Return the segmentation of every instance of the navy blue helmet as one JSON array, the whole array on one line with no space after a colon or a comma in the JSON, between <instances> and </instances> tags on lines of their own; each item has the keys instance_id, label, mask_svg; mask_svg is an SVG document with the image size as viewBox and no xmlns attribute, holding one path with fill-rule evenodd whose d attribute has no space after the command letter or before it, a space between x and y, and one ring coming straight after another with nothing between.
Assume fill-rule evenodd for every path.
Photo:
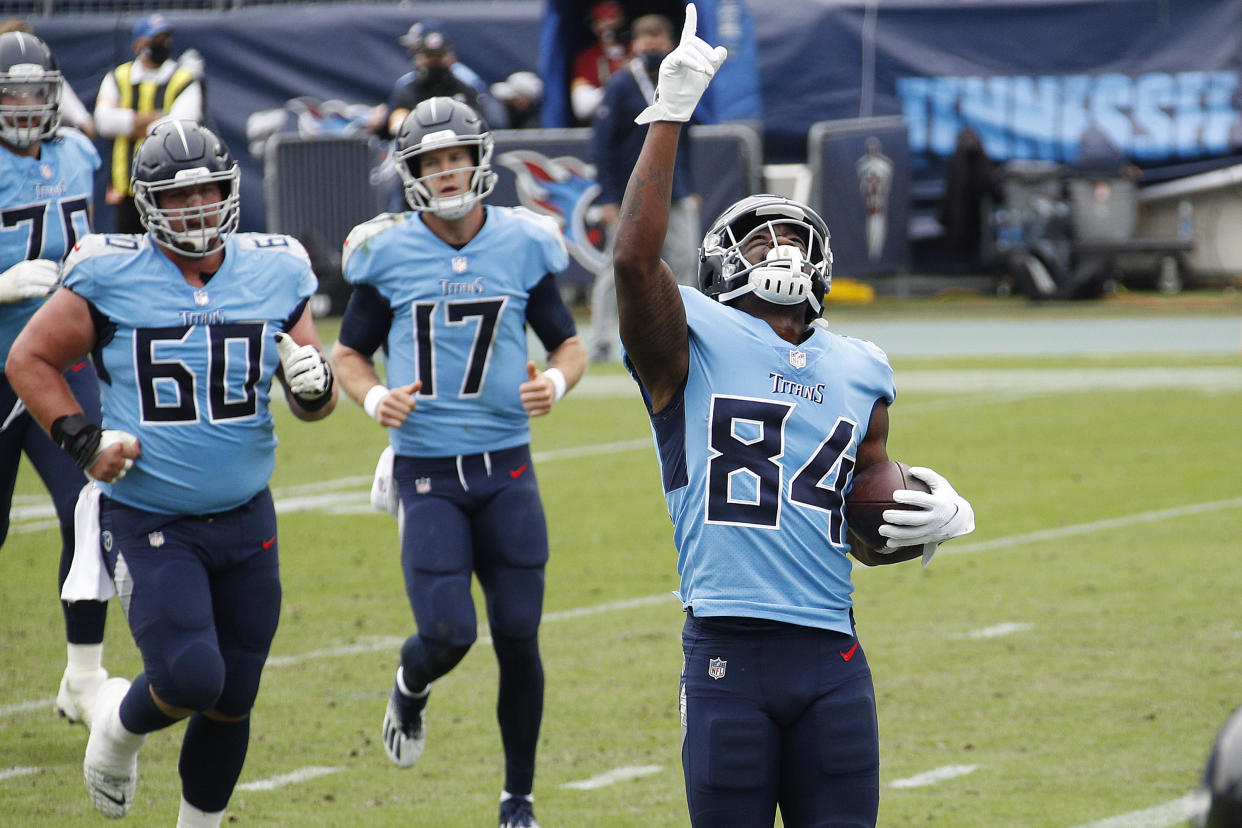
<instances>
[{"instance_id":1,"label":"navy blue helmet","mask_svg":"<svg viewBox=\"0 0 1242 828\"><path fill-rule=\"evenodd\" d=\"M135 203L144 226L157 241L183 255L198 258L221 250L238 223L240 169L221 140L210 130L193 121L164 119L153 126L135 154L131 174ZM192 206L166 207L161 205L161 197L172 190L214 182L221 190L221 200Z\"/></svg>"},{"instance_id":2,"label":"navy blue helmet","mask_svg":"<svg viewBox=\"0 0 1242 828\"><path fill-rule=\"evenodd\" d=\"M808 206L778 195L760 194L741 199L728 208L715 220L706 233L700 251L699 285L702 292L724 303L751 291L764 300L783 305L806 304L806 319L808 324L821 315L824 298L830 289L832 258L828 229L822 218ZM777 226L791 227L805 244L801 250L791 245L776 245L756 264L748 260L743 252L761 236L767 241L775 238Z\"/></svg>"},{"instance_id":3,"label":"navy blue helmet","mask_svg":"<svg viewBox=\"0 0 1242 828\"><path fill-rule=\"evenodd\" d=\"M420 102L405 118L396 136L395 164L403 184L406 201L413 211L429 211L448 220L461 218L493 190L497 177L490 166L494 142L486 123L469 105L448 97L433 97ZM433 178L459 173L463 170L442 171L431 175L422 175L420 156L426 152L454 146L468 146L474 157L474 167L464 168L470 172L469 185L465 192L438 198L428 185Z\"/></svg>"},{"instance_id":4,"label":"navy blue helmet","mask_svg":"<svg viewBox=\"0 0 1242 828\"><path fill-rule=\"evenodd\" d=\"M1204 771L1203 787L1209 800L1207 811L1196 824L1201 828L1235 828L1242 825L1242 707L1236 708L1218 732Z\"/></svg>"},{"instance_id":5,"label":"navy blue helmet","mask_svg":"<svg viewBox=\"0 0 1242 828\"><path fill-rule=\"evenodd\" d=\"M52 135L59 124L59 106L63 85L63 78L52 53L43 41L31 34L13 31L0 34L0 139L13 146L25 148Z\"/></svg>"}]
</instances>

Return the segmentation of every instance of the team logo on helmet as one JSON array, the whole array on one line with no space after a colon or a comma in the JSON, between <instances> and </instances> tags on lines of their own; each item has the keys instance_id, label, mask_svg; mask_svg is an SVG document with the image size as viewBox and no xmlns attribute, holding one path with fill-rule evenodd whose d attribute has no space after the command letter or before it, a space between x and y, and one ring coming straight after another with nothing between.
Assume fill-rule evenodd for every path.
<instances>
[{"instance_id":1,"label":"team logo on helmet","mask_svg":"<svg viewBox=\"0 0 1242 828\"><path fill-rule=\"evenodd\" d=\"M555 219L565 238L570 253L579 264L590 271L599 270L607 264L604 229L596 208L592 206L601 189L595 178L595 167L571 156L552 158L531 150L522 149L502 153L496 160L514 173L519 204L528 209Z\"/></svg>"}]
</instances>

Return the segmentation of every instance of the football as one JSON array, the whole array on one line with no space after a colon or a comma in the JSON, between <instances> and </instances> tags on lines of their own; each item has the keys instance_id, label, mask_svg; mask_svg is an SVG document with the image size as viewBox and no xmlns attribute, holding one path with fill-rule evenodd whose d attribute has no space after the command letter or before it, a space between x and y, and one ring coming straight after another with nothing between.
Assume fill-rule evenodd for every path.
<instances>
[{"instance_id":1,"label":"football","mask_svg":"<svg viewBox=\"0 0 1242 828\"><path fill-rule=\"evenodd\" d=\"M929 487L919 479L911 475L907 464L891 460L884 463L874 464L855 476L845 499L845 516L848 528L873 548L883 548L888 539L878 533L878 529L884 523L883 512L889 509L909 509L913 507L893 501L892 493L900 489L909 489L930 493Z\"/></svg>"}]
</instances>

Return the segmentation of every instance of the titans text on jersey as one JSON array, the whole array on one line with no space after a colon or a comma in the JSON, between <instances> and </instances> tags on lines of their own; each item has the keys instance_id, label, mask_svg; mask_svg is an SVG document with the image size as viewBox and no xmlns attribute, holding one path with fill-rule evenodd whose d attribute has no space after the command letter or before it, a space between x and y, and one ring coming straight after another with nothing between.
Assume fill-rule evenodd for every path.
<instances>
[{"instance_id":1,"label":"titans text on jersey","mask_svg":"<svg viewBox=\"0 0 1242 828\"><path fill-rule=\"evenodd\" d=\"M80 240L65 265L63 284L89 302L98 337L94 355L101 382L104 427L137 435L143 447L142 460L123 478L105 487L105 494L119 502L149 511L185 514L217 512L239 507L265 488L273 470L276 440L269 408L271 383L280 365L273 334L291 328L318 285L307 256L298 241L281 235L234 234L227 242L223 264L202 289L191 286L147 236L92 235ZM184 428L195 432L188 440Z\"/></svg>"},{"instance_id":2,"label":"titans text on jersey","mask_svg":"<svg viewBox=\"0 0 1242 828\"><path fill-rule=\"evenodd\" d=\"M522 208L485 206L486 219L478 235L459 250L432 234L417 213L384 214L353 229L346 242L343 263L344 276L352 285L373 287L392 310L392 319L386 340L388 383L392 388L421 380L417 413L391 434L394 450L401 456L440 457L494 451L529 443L529 421L517 389L526 378L527 347L526 328L528 294L547 274L561 272L569 263L563 238L552 220Z\"/></svg>"},{"instance_id":3,"label":"titans text on jersey","mask_svg":"<svg viewBox=\"0 0 1242 828\"><path fill-rule=\"evenodd\" d=\"M698 617L737 616L769 619L852 634L850 615L852 587L842 499L877 399L891 404L896 395L891 367L882 351L868 342L838 335L816 325L807 339L795 347L778 336L766 321L708 298L694 288L680 288L690 334L689 373L680 397L652 417L668 508L674 524L681 579L680 598Z\"/></svg>"},{"instance_id":4,"label":"titans text on jersey","mask_svg":"<svg viewBox=\"0 0 1242 828\"><path fill-rule=\"evenodd\" d=\"M94 172L100 165L100 158L91 142L74 129L60 129L53 137L42 142L38 159L0 150L0 272L21 261L40 258L61 262L78 239L90 232L88 211L92 193ZM46 299L42 297L9 304L0 304L0 372L11 345L25 324Z\"/></svg>"}]
</instances>

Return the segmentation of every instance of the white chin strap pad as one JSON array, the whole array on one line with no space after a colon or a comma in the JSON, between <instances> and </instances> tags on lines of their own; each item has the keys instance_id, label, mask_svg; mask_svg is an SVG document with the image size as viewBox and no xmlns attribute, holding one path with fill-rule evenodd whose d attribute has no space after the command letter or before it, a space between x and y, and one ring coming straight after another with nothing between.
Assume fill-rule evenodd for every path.
<instances>
[{"instance_id":1,"label":"white chin strap pad","mask_svg":"<svg viewBox=\"0 0 1242 828\"><path fill-rule=\"evenodd\" d=\"M749 281L752 291L760 298L775 304L794 305L810 300L813 305L818 305L813 296L811 277L804 272L804 255L800 249L791 245L777 245L767 254L765 263L750 272Z\"/></svg>"}]
</instances>

